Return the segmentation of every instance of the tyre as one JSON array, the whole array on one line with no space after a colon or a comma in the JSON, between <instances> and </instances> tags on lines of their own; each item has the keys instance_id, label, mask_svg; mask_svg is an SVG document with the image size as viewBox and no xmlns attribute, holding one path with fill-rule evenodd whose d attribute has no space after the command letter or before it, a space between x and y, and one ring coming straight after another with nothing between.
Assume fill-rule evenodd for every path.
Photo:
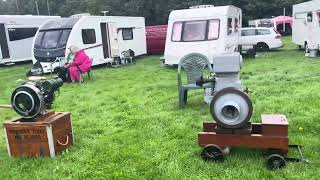
<instances>
[{"instance_id":1,"label":"tyre","mask_svg":"<svg viewBox=\"0 0 320 180\"><path fill-rule=\"evenodd\" d=\"M265 51L269 51L269 47L266 43L262 42L258 43L256 47L257 51L264 52Z\"/></svg>"},{"instance_id":2,"label":"tyre","mask_svg":"<svg viewBox=\"0 0 320 180\"><path fill-rule=\"evenodd\" d=\"M268 169L271 170L276 170L284 168L286 165L286 161L283 156L282 156L278 154L274 154L270 155L267 159L267 160L266 164Z\"/></svg>"},{"instance_id":3,"label":"tyre","mask_svg":"<svg viewBox=\"0 0 320 180\"><path fill-rule=\"evenodd\" d=\"M222 149L219 146L215 145L209 145L205 147L202 151L201 155L202 159L206 161L217 162L222 162L224 161L224 157Z\"/></svg>"}]
</instances>

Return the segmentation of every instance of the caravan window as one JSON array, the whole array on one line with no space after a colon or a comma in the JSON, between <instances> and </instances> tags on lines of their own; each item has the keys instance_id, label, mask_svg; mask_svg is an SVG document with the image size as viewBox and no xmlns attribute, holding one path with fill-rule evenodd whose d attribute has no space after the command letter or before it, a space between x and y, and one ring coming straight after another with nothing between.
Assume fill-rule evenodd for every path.
<instances>
[{"instance_id":1,"label":"caravan window","mask_svg":"<svg viewBox=\"0 0 320 180\"><path fill-rule=\"evenodd\" d=\"M216 40L219 38L220 26L220 21L219 19L215 19L213 20L202 20L194 21L176 22L173 24L171 41L176 42L181 42L179 41L188 42L199 41L212 40Z\"/></svg>"},{"instance_id":2,"label":"caravan window","mask_svg":"<svg viewBox=\"0 0 320 180\"><path fill-rule=\"evenodd\" d=\"M176 42L181 41L182 25L184 23L180 22L176 22L175 24L174 22L172 36L172 41Z\"/></svg>"},{"instance_id":3,"label":"caravan window","mask_svg":"<svg viewBox=\"0 0 320 180\"><path fill-rule=\"evenodd\" d=\"M307 13L296 13L295 15L295 19L305 19L307 15Z\"/></svg>"},{"instance_id":4,"label":"caravan window","mask_svg":"<svg viewBox=\"0 0 320 180\"><path fill-rule=\"evenodd\" d=\"M228 35L232 34L232 28L233 30L232 25L232 18L228 18Z\"/></svg>"},{"instance_id":5,"label":"caravan window","mask_svg":"<svg viewBox=\"0 0 320 180\"><path fill-rule=\"evenodd\" d=\"M122 34L123 40L133 40L133 29L131 28L123 28L122 30Z\"/></svg>"},{"instance_id":6,"label":"caravan window","mask_svg":"<svg viewBox=\"0 0 320 180\"><path fill-rule=\"evenodd\" d=\"M10 28L8 29L9 35L10 42L11 41L15 41L29 38L34 37L38 29L39 28Z\"/></svg>"},{"instance_id":7,"label":"caravan window","mask_svg":"<svg viewBox=\"0 0 320 180\"><path fill-rule=\"evenodd\" d=\"M307 22L312 22L313 21L313 17L312 12L309 12L307 15Z\"/></svg>"},{"instance_id":8,"label":"caravan window","mask_svg":"<svg viewBox=\"0 0 320 180\"><path fill-rule=\"evenodd\" d=\"M239 30L239 22L238 18L235 18L234 27L234 32L238 32Z\"/></svg>"},{"instance_id":9,"label":"caravan window","mask_svg":"<svg viewBox=\"0 0 320 180\"><path fill-rule=\"evenodd\" d=\"M220 24L220 20L210 20L209 22L208 35L208 39L210 40L214 40L219 38Z\"/></svg>"},{"instance_id":10,"label":"caravan window","mask_svg":"<svg viewBox=\"0 0 320 180\"><path fill-rule=\"evenodd\" d=\"M207 21L192 21L188 22L185 22L184 25L183 31L183 35L182 37L183 41L200 41L205 40L206 36L206 27Z\"/></svg>"},{"instance_id":11,"label":"caravan window","mask_svg":"<svg viewBox=\"0 0 320 180\"><path fill-rule=\"evenodd\" d=\"M95 30L93 29L82 29L82 36L83 44L92 44L96 43L96 39Z\"/></svg>"}]
</instances>

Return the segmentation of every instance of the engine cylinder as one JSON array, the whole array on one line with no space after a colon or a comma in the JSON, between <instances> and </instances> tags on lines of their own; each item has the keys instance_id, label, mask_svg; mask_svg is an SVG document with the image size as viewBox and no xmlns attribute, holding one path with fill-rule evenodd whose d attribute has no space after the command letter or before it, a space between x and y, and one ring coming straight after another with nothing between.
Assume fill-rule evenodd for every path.
<instances>
[{"instance_id":1,"label":"engine cylinder","mask_svg":"<svg viewBox=\"0 0 320 180\"><path fill-rule=\"evenodd\" d=\"M42 83L43 89L48 92L53 92L60 88L63 84L63 80L59 78L57 79L53 79L45 81Z\"/></svg>"}]
</instances>

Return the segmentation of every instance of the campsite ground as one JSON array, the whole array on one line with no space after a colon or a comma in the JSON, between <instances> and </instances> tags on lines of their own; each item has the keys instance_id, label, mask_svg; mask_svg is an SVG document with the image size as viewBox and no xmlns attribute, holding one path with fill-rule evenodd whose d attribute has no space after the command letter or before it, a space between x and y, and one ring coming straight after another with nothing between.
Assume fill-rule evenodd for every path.
<instances>
[{"instance_id":1,"label":"campsite ground","mask_svg":"<svg viewBox=\"0 0 320 180\"><path fill-rule=\"evenodd\" d=\"M254 105L253 122L260 122L260 114L267 113L284 114L288 117L290 125L289 130L290 142L304 145L305 156L310 160L310 164L289 163L285 169L273 172L266 170L264 165L265 159L261 154L260 150L234 148L223 164L205 163L199 156L201 149L197 144L197 134L202 128L202 122L211 119L208 106L203 103L203 91L189 93L187 109L180 111L178 105L178 96L176 74L176 68L160 68L159 63L159 56L148 56L138 59L135 65L117 68L109 68L101 67L94 69L94 80L81 85L77 84L64 84L54 104L54 110L59 111L68 111L72 113L75 144L71 149L54 159L44 158L8 158L2 128L0 132L0 179L123 179L244 179L285 179L289 178L304 179L317 179L320 172L320 89L320 59L308 59L291 43L290 38L285 38L286 48L266 53L260 53L258 58L245 60L241 76L243 83L253 91L251 95ZM26 64L10 67L0 67L0 104L8 103L13 89L18 85L17 80L25 78L25 72L31 65ZM17 115L13 111L0 109L0 123Z\"/></svg>"}]
</instances>

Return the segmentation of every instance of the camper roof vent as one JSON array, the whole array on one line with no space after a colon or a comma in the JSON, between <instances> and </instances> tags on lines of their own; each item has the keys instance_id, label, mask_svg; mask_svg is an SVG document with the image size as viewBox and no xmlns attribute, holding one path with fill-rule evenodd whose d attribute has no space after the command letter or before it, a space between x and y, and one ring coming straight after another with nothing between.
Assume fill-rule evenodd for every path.
<instances>
[{"instance_id":1,"label":"camper roof vent","mask_svg":"<svg viewBox=\"0 0 320 180\"><path fill-rule=\"evenodd\" d=\"M79 18L85 16L90 16L90 13L83 13L79 14L75 14L70 16L72 18Z\"/></svg>"},{"instance_id":2,"label":"camper roof vent","mask_svg":"<svg viewBox=\"0 0 320 180\"><path fill-rule=\"evenodd\" d=\"M214 5L200 5L196 6L192 6L188 8L190 9L192 9L205 8L214 7Z\"/></svg>"}]
</instances>

